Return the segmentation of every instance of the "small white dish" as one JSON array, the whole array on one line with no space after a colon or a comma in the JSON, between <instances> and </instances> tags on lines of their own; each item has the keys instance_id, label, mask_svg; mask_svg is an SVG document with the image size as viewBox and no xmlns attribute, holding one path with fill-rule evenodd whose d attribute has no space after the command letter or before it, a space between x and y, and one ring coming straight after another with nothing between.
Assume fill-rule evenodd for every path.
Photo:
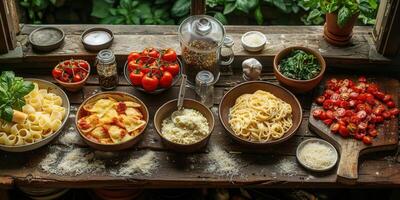
<instances>
[{"instance_id":1,"label":"small white dish","mask_svg":"<svg viewBox=\"0 0 400 200\"><path fill-rule=\"evenodd\" d=\"M333 145L326 141L321 139L315 138L311 138L313 139L308 139L300 143L297 148L296 153L296 157L300 164L307 169L317 172L322 172L327 171L333 168L336 164L338 160L338 153L336 149ZM323 169L319 169L313 168L305 163L304 162L300 157L300 152L306 144L307 145L311 143L319 143L327 146L328 147L333 151L335 155L334 156L335 158L333 163L327 167Z\"/></svg>"},{"instance_id":2,"label":"small white dish","mask_svg":"<svg viewBox=\"0 0 400 200\"><path fill-rule=\"evenodd\" d=\"M263 50L267 40L264 34L258 31L249 31L242 35L241 40L242 45L245 50L252 52L257 52Z\"/></svg>"}]
</instances>

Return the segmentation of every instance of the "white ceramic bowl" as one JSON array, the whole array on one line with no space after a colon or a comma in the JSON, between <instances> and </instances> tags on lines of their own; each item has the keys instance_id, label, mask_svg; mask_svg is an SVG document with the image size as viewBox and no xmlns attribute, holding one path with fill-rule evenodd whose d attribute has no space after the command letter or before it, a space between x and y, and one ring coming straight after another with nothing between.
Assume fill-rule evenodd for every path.
<instances>
[{"instance_id":1,"label":"white ceramic bowl","mask_svg":"<svg viewBox=\"0 0 400 200\"><path fill-rule=\"evenodd\" d=\"M267 40L264 34L258 31L249 31L242 35L241 40L242 45L245 50L252 52L257 52L263 50ZM262 42L260 44L256 45L252 45L245 42L245 38L252 34L256 34L256 35L260 36Z\"/></svg>"},{"instance_id":2,"label":"white ceramic bowl","mask_svg":"<svg viewBox=\"0 0 400 200\"><path fill-rule=\"evenodd\" d=\"M327 171L333 168L336 164L338 160L338 153L336 149L333 145L326 141L321 139L315 138L311 138L313 139L308 139L300 143L297 148L296 153L296 157L300 164L307 169L317 172L322 172ZM319 143L324 145L330 148L334 153L335 159L333 163L329 166L323 169L317 169L313 168L305 163L303 162L305 161L301 160L299 155L301 150L302 150L305 145L309 144L311 143Z\"/></svg>"}]
</instances>

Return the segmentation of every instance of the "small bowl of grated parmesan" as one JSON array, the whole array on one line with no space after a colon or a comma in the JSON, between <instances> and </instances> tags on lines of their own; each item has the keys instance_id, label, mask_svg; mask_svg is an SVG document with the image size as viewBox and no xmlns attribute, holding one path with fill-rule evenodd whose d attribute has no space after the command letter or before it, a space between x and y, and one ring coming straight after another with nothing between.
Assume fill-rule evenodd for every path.
<instances>
[{"instance_id":1,"label":"small bowl of grated parmesan","mask_svg":"<svg viewBox=\"0 0 400 200\"><path fill-rule=\"evenodd\" d=\"M313 171L320 172L326 171L332 169L336 164L338 160L338 153L334 146L324 140L316 138L312 138L304 141L300 143L297 149L296 154L297 159L302 166L308 169Z\"/></svg>"},{"instance_id":2,"label":"small bowl of grated parmesan","mask_svg":"<svg viewBox=\"0 0 400 200\"><path fill-rule=\"evenodd\" d=\"M252 52L257 52L263 50L267 40L264 34L260 32L256 31L249 31L242 35L241 40L242 45L245 50Z\"/></svg>"},{"instance_id":3,"label":"small bowl of grated parmesan","mask_svg":"<svg viewBox=\"0 0 400 200\"><path fill-rule=\"evenodd\" d=\"M184 99L182 110L177 111L177 99L164 103L156 112L154 118L154 125L158 134L161 138L163 143L167 148L180 152L194 152L204 148L207 144L214 127L214 118L211 110L199 102L191 99Z\"/></svg>"}]
</instances>

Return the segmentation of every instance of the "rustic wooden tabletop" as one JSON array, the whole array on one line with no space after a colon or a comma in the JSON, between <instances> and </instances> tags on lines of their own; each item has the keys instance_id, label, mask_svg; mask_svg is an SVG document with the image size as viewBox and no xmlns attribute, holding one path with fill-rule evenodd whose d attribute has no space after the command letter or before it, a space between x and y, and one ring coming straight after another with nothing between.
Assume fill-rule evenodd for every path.
<instances>
[{"instance_id":1,"label":"rustic wooden tabletop","mask_svg":"<svg viewBox=\"0 0 400 200\"><path fill-rule=\"evenodd\" d=\"M371 43L370 28L356 27L352 46L345 48L331 47L324 42L321 35L322 27L306 27L298 28L276 27L227 27L228 34L233 35L236 41L235 50L238 59L233 65L233 71L222 76L216 86L213 111L216 119L216 124L207 148L203 151L192 154L178 154L164 148L151 120L143 139L138 145L131 149L118 152L107 153L96 151L88 147L78 136L74 126L76 109L86 98L101 91L96 74L92 73L85 87L80 92L67 93L73 108L63 132L50 144L42 148L27 153L12 153L0 152L0 187L27 186L66 187L76 188L85 187L143 187L147 188L194 187L236 187L243 186L268 187L398 187L400 183L400 161L397 150L368 154L360 158L359 169L359 178L354 186L337 183L336 168L324 173L313 173L300 166L295 157L297 145L303 140L317 136L308 129L308 118L313 92L297 96L303 107L303 122L297 134L285 143L263 149L252 149L241 146L230 138L218 120L217 107L224 93L232 87L243 81L239 61L251 56L259 58L265 65L262 80L278 84L272 72L271 61L276 52L283 47L302 44L319 50L326 58L329 66L347 66L343 69L335 68L329 69L326 77L337 76L354 77L358 74L362 73L375 80L386 90L392 86L387 83L400 78L398 73L387 74L376 72L371 73L363 70L349 68L350 65L358 66L365 65L376 68L389 65L392 61L376 54ZM38 78L53 81L50 73L52 64L64 59L79 57L90 60L94 60L95 54L86 52L80 44L79 36L87 26L61 26L67 34L64 47L49 54L35 54L23 40L37 26L25 25L19 38L23 49L22 57L0 59L1 66L12 67L19 76ZM173 47L179 51L179 45L175 26L157 27L144 27L139 30L131 26L110 26L116 35L115 41L112 47L121 63L130 50L139 50L146 46ZM131 93L146 103L152 119L157 108L167 101L176 98L179 88L176 86L158 95L147 95L131 87L121 74L119 85L116 90ZM256 55L251 55L243 50L238 40L241 34L250 29L256 29L266 33L269 43L264 51ZM146 158L157 164L149 167L148 171L139 167L131 166L132 173L127 176L121 168L131 161L137 162L142 161ZM229 171L224 171L220 165L223 160L235 167ZM86 157L78 162L67 162L75 155ZM188 87L186 93L189 98L196 98L194 91ZM400 87L395 92L400 95Z\"/></svg>"}]
</instances>

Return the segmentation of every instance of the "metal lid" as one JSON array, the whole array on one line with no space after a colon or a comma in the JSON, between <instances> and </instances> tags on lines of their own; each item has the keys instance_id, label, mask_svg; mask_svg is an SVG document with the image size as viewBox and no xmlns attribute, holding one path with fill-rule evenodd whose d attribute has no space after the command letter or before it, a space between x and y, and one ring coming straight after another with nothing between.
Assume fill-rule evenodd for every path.
<instances>
[{"instance_id":1,"label":"metal lid","mask_svg":"<svg viewBox=\"0 0 400 200\"><path fill-rule=\"evenodd\" d=\"M102 50L98 53L96 59L97 57L98 62L105 64L107 64L114 63L115 61L115 57L111 49L106 49Z\"/></svg>"},{"instance_id":2,"label":"metal lid","mask_svg":"<svg viewBox=\"0 0 400 200\"><path fill-rule=\"evenodd\" d=\"M199 72L198 72L196 76L196 82L197 84L201 84L212 85L214 82L214 75L209 71L204 70Z\"/></svg>"},{"instance_id":3,"label":"metal lid","mask_svg":"<svg viewBox=\"0 0 400 200\"><path fill-rule=\"evenodd\" d=\"M215 41L218 45L217 46L221 45L224 39L225 35L225 30L221 22L214 18L210 16L204 15L195 15L187 18L182 22L178 30L180 39L182 43L188 44L191 40L196 39L203 40L201 39L211 40Z\"/></svg>"}]
</instances>

